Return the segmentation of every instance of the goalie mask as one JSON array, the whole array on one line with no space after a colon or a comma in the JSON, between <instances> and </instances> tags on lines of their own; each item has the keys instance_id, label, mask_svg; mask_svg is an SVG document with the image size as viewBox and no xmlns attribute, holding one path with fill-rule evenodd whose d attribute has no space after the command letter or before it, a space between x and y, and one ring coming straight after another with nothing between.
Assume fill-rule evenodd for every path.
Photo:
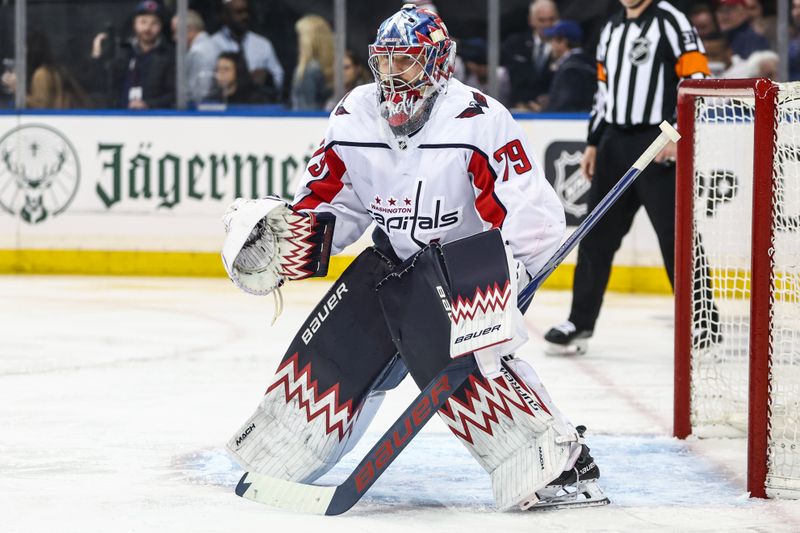
<instances>
[{"instance_id":1,"label":"goalie mask","mask_svg":"<svg viewBox=\"0 0 800 533\"><path fill-rule=\"evenodd\" d=\"M437 96L446 89L447 83L453 71L456 45L450 38L446 26L438 15L425 9L419 9L407 3L401 10L381 24L375 42L369 48L369 65L376 81L381 122L389 127L391 134L396 137L408 136L421 128L429 117Z\"/></svg>"}]
</instances>

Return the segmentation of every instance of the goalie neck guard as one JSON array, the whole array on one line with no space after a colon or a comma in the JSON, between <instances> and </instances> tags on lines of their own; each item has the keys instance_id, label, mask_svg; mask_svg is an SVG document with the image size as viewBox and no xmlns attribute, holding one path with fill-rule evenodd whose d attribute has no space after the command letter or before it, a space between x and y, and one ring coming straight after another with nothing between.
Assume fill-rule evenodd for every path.
<instances>
[{"instance_id":1,"label":"goalie neck guard","mask_svg":"<svg viewBox=\"0 0 800 533\"><path fill-rule=\"evenodd\" d=\"M456 46L441 18L436 14L425 9L416 8L413 4L406 4L403 8L381 24L375 41L369 48L369 66L376 80L380 119L382 124L388 127L390 135L396 138L407 137L420 129L429 117L437 96L444 91L453 72Z\"/></svg>"}]
</instances>

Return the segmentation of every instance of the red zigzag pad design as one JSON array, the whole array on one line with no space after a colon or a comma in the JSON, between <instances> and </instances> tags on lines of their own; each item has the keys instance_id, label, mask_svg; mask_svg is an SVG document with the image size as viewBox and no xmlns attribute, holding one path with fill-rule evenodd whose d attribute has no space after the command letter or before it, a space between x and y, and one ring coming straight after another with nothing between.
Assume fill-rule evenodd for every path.
<instances>
[{"instance_id":1,"label":"red zigzag pad design","mask_svg":"<svg viewBox=\"0 0 800 533\"><path fill-rule=\"evenodd\" d=\"M502 289L497 283L487 286L485 293L478 287L472 299L462 298L460 294L452 306L452 320L456 325L462 320L472 320L480 312L484 314L490 312L497 312L505 309L509 301L511 293L511 285L508 279Z\"/></svg>"},{"instance_id":2,"label":"red zigzag pad design","mask_svg":"<svg viewBox=\"0 0 800 533\"><path fill-rule=\"evenodd\" d=\"M353 410L351 399L341 405L339 401L339 382L320 394L317 380L312 380L310 363L298 370L298 353L296 353L281 364L276 373L276 380L267 388L266 395L282 386L287 405L296 397L298 401L298 407L306 412L306 417L309 422L318 417L324 417L326 434L337 432L340 442L352 429L352 423L355 419L359 409Z\"/></svg>"},{"instance_id":3,"label":"red zigzag pad design","mask_svg":"<svg viewBox=\"0 0 800 533\"><path fill-rule=\"evenodd\" d=\"M288 252L281 257L281 274L290 279L302 279L311 275L312 273L307 267L313 249L315 245L308 240L314 235L312 228L316 222L313 215L305 216L294 215L286 217L290 235L285 238L290 247Z\"/></svg>"},{"instance_id":4,"label":"red zigzag pad design","mask_svg":"<svg viewBox=\"0 0 800 533\"><path fill-rule=\"evenodd\" d=\"M498 424L499 414L513 419L512 406L529 416L536 416L535 410L525 398L502 376L491 380L470 374L466 388L466 401L462 402L454 396L449 399L447 404L441 408L440 412L453 433L468 443L473 444L473 439L469 425L480 431L493 437L492 424ZM543 411L549 415L549 411L545 406L537 394L514 374L514 379L529 397Z\"/></svg>"}]
</instances>

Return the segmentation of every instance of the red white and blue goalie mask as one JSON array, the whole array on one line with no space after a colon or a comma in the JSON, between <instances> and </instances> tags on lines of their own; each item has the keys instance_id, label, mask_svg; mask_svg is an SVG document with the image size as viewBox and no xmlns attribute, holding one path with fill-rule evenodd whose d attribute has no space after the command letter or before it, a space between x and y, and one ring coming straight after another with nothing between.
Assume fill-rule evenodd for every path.
<instances>
[{"instance_id":1,"label":"red white and blue goalie mask","mask_svg":"<svg viewBox=\"0 0 800 533\"><path fill-rule=\"evenodd\" d=\"M406 4L403 8L381 24L375 42L369 48L369 65L377 83L380 114L395 135L407 135L421 128L429 115L436 96L444 90L453 71L456 45L451 39L444 23L438 15L425 9L420 9L411 4Z\"/></svg>"}]
</instances>

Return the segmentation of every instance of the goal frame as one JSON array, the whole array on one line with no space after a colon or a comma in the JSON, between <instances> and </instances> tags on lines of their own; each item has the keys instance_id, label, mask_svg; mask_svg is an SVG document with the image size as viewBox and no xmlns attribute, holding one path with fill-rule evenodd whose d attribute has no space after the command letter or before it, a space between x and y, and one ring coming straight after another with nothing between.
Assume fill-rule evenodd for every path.
<instances>
[{"instance_id":1,"label":"goal frame","mask_svg":"<svg viewBox=\"0 0 800 533\"><path fill-rule=\"evenodd\" d=\"M774 155L777 133L776 111L779 85L766 78L733 80L713 79L683 81L679 87L677 108L678 128L682 138L677 147L676 176L675 304L674 435L682 440L691 434L691 380L693 232L693 200L695 123L695 99L700 96L719 97L748 97L754 99L753 178L752 220L762 222L752 224L751 252L750 314L747 451L747 489L752 497L766 498L766 480L768 472L770 353L771 322L770 318L771 292L774 285L772 247L775 206L773 190Z\"/></svg>"}]
</instances>

